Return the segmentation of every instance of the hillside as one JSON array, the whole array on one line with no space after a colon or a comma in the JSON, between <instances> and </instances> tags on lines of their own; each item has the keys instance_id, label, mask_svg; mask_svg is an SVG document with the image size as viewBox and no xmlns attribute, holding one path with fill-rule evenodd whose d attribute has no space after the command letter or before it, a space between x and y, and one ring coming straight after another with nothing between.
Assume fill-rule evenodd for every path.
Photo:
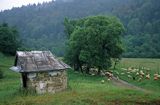
<instances>
[{"instance_id":1,"label":"hillside","mask_svg":"<svg viewBox=\"0 0 160 105\"><path fill-rule=\"evenodd\" d=\"M160 28L159 30L160 24L160 2L156 0L122 0L124 1L116 0L91 0L93 1L87 0L57 0L52 2L35 5L22 6L21 8L13 8L12 10L8 10L0 12L0 23L6 22L13 26L16 26L20 33L21 38L23 43L25 47L38 50L50 50L54 52L60 56L64 55L65 50L65 46L66 36L64 32L64 28L63 23L65 17L72 19L75 19L92 15L110 15L117 16L123 23L127 31L124 34L124 43L126 51L123 56L128 57L156 57L154 58L160 57L160 46L158 46L160 43L159 41L160 37Z\"/></svg>"}]
</instances>

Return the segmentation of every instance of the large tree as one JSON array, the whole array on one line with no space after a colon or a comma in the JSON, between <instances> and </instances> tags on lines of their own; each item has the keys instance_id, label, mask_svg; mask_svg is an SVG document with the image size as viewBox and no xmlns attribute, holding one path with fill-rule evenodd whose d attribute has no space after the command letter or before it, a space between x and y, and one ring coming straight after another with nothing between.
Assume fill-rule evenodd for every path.
<instances>
[{"instance_id":1,"label":"large tree","mask_svg":"<svg viewBox=\"0 0 160 105\"><path fill-rule=\"evenodd\" d=\"M18 33L16 29L12 27L9 27L8 24L4 23L1 25L0 26L0 52L4 53L5 54L14 55L19 46Z\"/></svg>"},{"instance_id":2,"label":"large tree","mask_svg":"<svg viewBox=\"0 0 160 105\"><path fill-rule=\"evenodd\" d=\"M121 36L124 31L124 27L118 19L114 17L100 16L93 16L89 17L77 20L65 20L66 31L69 37L67 53L66 58L69 62L69 63L73 65L76 70L83 69L85 66L86 73L89 73L90 68L98 68L98 73L100 73L100 70L108 69L111 65L111 58L120 58L121 55L123 51L122 47Z\"/></svg>"}]
</instances>

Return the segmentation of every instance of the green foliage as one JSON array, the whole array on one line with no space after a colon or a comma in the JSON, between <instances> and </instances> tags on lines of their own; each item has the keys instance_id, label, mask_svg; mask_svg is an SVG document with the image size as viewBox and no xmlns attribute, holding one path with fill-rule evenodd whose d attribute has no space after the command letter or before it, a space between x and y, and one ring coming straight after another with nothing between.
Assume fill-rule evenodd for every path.
<instances>
[{"instance_id":1,"label":"green foliage","mask_svg":"<svg viewBox=\"0 0 160 105\"><path fill-rule=\"evenodd\" d=\"M160 45L159 38L160 40L160 35L158 34L151 34L153 35L149 34L141 34L138 39L135 37L131 35L126 36L126 39L124 40L125 44L127 44L128 45L126 49L126 54L125 52L124 57L132 57L130 58L140 57L147 58L145 57L152 58L159 58L160 56L160 52L159 54L160 48L158 46ZM153 47L150 47L151 46Z\"/></svg>"},{"instance_id":2,"label":"green foliage","mask_svg":"<svg viewBox=\"0 0 160 105\"><path fill-rule=\"evenodd\" d=\"M5 54L7 54L14 55L16 51L19 46L18 33L16 29L8 26L9 25L5 23L1 25L0 26L0 51Z\"/></svg>"},{"instance_id":3,"label":"green foliage","mask_svg":"<svg viewBox=\"0 0 160 105\"><path fill-rule=\"evenodd\" d=\"M160 6L160 2L156 0L122 0L124 1L118 0L61 0L57 0L49 3L45 3L36 5L32 5L24 6L20 8L13 8L13 10L0 12L0 22L6 22L12 25L17 27L20 33L20 36L26 48L30 48L33 50L50 50L55 53L59 56L64 56L66 44L65 43L68 36L72 31L73 26L68 26L70 30L66 37L64 33L65 30L63 24L65 17L73 19L77 19L82 18L87 16L100 15L112 15L117 17L121 20L125 27L126 31L126 36L124 37L124 41L128 41L127 37L128 38L130 35L134 38L132 39L139 41L140 36L144 38L143 46L138 46L136 41L130 43L126 43L126 53L123 55L126 57L159 57L159 52L160 46L155 41L151 41L148 45L148 35L156 37L159 37L160 29L160 14L159 10ZM147 48L152 49L146 51L146 47ZM138 54L138 52L143 52L143 54ZM153 49L153 45L155 46ZM67 19L66 22L67 24Z\"/></svg>"},{"instance_id":4,"label":"green foliage","mask_svg":"<svg viewBox=\"0 0 160 105\"><path fill-rule=\"evenodd\" d=\"M77 69L77 70L81 68L85 65L88 69L88 70L92 67L98 68L99 70L108 69L111 65L111 58L119 58L123 51L122 47L121 36L124 31L124 28L120 21L114 17L98 16L91 16L93 17L88 17L83 19L77 20L76 19L76 24L71 21L66 26L66 30L69 29L67 32L73 32L68 36L70 36L68 44L68 51L66 57L69 62L74 66L76 65L75 69ZM70 28L72 26L74 26L74 29L73 27L71 31Z\"/></svg>"}]
</instances>

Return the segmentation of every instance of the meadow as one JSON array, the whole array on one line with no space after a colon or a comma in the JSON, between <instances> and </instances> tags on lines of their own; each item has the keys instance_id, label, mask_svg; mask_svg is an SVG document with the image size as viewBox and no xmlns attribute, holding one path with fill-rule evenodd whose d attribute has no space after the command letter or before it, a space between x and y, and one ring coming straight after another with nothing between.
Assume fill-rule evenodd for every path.
<instances>
[{"instance_id":1,"label":"meadow","mask_svg":"<svg viewBox=\"0 0 160 105\"><path fill-rule=\"evenodd\" d=\"M118 105L135 105L135 104L139 105L143 104L144 105L159 105L160 101L160 93L157 92L149 93L136 90L130 89L114 86L111 82L112 81L107 81L107 77L95 76L87 75L75 72L72 70L68 70L68 89L65 91L59 93L53 94L49 94L38 95L34 93L31 93L27 91L21 91L20 86L20 75L21 74L10 71L9 68L13 65L14 61L14 57L8 57L0 55L0 69L4 74L4 78L0 79L0 105ZM123 62L127 61L127 63L125 63L125 67L130 66L129 63L129 59L123 59L121 63L117 67L123 66ZM135 84L143 87L143 84L139 84L135 83ZM158 83L152 83L155 84L153 85L158 87ZM101 80L105 80L105 82L101 84ZM139 62L142 60L138 60L134 59L135 61ZM133 83L135 82L132 81L128 81ZM136 63L132 62L136 65Z\"/></svg>"},{"instance_id":2,"label":"meadow","mask_svg":"<svg viewBox=\"0 0 160 105\"><path fill-rule=\"evenodd\" d=\"M144 59L140 58L123 58L119 63L117 66L117 70L115 70L115 75L119 77L121 79L140 87L144 88L148 90L155 91L159 91L160 93L160 77L159 80L154 80L154 74L160 74L160 59L152 59L142 58ZM138 73L139 75L142 70L144 74L144 77L142 77L138 76ZM146 75L149 74L150 76L150 78L148 79L146 79ZM130 71L128 70L131 69ZM133 78L134 76L134 80Z\"/></svg>"}]
</instances>

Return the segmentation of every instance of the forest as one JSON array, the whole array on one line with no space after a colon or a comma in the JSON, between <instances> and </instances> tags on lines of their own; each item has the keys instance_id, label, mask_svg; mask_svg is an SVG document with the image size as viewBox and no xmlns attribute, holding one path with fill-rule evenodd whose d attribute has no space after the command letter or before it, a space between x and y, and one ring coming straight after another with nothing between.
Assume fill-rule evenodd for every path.
<instances>
[{"instance_id":1,"label":"forest","mask_svg":"<svg viewBox=\"0 0 160 105\"><path fill-rule=\"evenodd\" d=\"M160 1L156 0L99 0L57 0L46 3L23 6L18 8L13 8L10 10L0 11L0 23L8 23L9 25L17 28L22 43L26 49L39 50L50 50L58 56L63 56L65 52L66 48L66 43L67 37L65 33L64 22L64 18L74 19L78 19L89 16L100 15L106 15L118 17L123 24L125 28L125 32L123 34L123 42L125 49L125 53L123 53L123 57L129 57L160 58L160 27L160 10L159 12L160 6Z\"/></svg>"}]
</instances>

